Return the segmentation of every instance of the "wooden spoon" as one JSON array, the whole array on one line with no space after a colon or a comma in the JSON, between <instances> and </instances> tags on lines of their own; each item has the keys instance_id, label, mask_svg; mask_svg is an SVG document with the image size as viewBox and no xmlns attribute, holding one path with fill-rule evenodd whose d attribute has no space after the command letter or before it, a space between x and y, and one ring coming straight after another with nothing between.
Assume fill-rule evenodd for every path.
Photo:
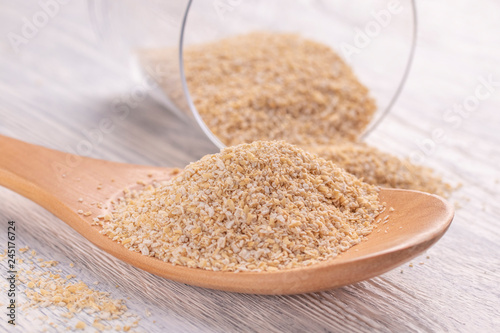
<instances>
[{"instance_id":1,"label":"wooden spoon","mask_svg":"<svg viewBox=\"0 0 500 333\"><path fill-rule=\"evenodd\" d=\"M380 222L374 231L359 244L333 259L306 267L272 272L217 272L174 265L127 249L118 243L99 233L100 227L91 224L96 216L109 212L111 198L121 195L123 189L144 182L149 183L155 179L163 180L173 176L174 169L124 164L82 157L29 144L0 135L0 184L15 191L41 205L65 222L101 249L132 265L162 277L196 286L235 292L262 294L293 294L326 290L371 278L398 266L425 251L443 235L451 223L454 214L451 206L440 197L420 192L395 189L381 189L380 200L387 203L387 207L394 207L393 213L388 209L379 216L383 219L389 214L388 223Z\"/></svg>"}]
</instances>

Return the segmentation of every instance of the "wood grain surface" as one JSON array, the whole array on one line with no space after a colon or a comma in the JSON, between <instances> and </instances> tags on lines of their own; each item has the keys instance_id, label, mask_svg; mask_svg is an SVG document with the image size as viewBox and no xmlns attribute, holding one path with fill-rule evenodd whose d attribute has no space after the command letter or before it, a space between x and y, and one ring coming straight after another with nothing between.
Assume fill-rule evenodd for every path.
<instances>
[{"instance_id":1,"label":"wood grain surface","mask_svg":"<svg viewBox=\"0 0 500 333\"><path fill-rule=\"evenodd\" d=\"M99 250L63 222L36 204L4 188L0 188L0 245L7 247L7 220L16 220L18 248L27 245L36 250L41 258L58 260L63 274L76 274L79 279L100 290L110 292L113 298L124 298L131 312L142 318L136 330L140 332L426 332L496 332L500 324L500 69L500 5L492 0L473 1L419 1L419 36L414 65L402 95L389 115L366 140L391 153L410 157L436 169L450 182L463 184L450 198L458 207L454 221L445 236L424 255L379 277L338 289L317 293L289 296L263 296L236 294L193 287L161 278L132 267ZM169 112L131 78L127 59L112 51L91 26L85 1L77 1L61 6L59 13L15 52L8 38L9 31L19 33L25 17L29 19L40 10L40 3L1 0L0 8L0 134L63 151L120 162L158 166L181 167L216 149L202 133ZM81 320L92 326L92 317L82 315L65 323L58 309L40 308L18 312L18 332L61 331ZM2 311L0 331L13 331ZM8 302L6 290L0 290L2 307ZM6 275L6 262L2 261L2 276ZM18 303L24 300L18 293Z\"/></svg>"}]
</instances>

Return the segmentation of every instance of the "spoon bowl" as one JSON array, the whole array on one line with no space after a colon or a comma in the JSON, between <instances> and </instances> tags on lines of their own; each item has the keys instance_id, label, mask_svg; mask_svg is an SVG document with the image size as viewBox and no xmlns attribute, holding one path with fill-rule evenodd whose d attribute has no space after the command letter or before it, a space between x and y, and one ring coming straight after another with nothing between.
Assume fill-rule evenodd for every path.
<instances>
[{"instance_id":1,"label":"spoon bowl","mask_svg":"<svg viewBox=\"0 0 500 333\"><path fill-rule=\"evenodd\" d=\"M380 221L371 233L358 244L335 258L305 267L269 272L218 272L175 265L130 250L100 233L101 227L94 224L94 218L109 213L111 199L121 195L124 189L158 180L167 180L176 174L176 169L145 166L119 163L82 157L26 143L0 135L0 184L32 200L47 209L101 249L134 266L159 276L187 284L226 291L257 294L294 294L326 290L368 279L388 271L412 259L433 245L445 233L453 218L454 212L450 204L438 196L416 191L382 188L379 195L381 201L386 203L388 209L377 217Z\"/></svg>"}]
</instances>

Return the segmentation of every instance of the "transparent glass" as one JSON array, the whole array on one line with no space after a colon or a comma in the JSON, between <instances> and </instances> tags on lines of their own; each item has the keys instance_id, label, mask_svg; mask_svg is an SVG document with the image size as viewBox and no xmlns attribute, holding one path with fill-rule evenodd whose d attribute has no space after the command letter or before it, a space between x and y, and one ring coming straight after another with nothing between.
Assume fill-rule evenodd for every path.
<instances>
[{"instance_id":1,"label":"transparent glass","mask_svg":"<svg viewBox=\"0 0 500 333\"><path fill-rule=\"evenodd\" d=\"M350 65L361 82L370 89L378 108L375 116L363 135L370 133L390 110L400 93L409 71L414 53L417 22L416 8L413 0L390 1L332 0L266 0L177 0L173 1L155 0L144 1L134 0L111 1L105 0L89 0L89 14L96 33L116 52L120 52L131 61L135 78L148 85L150 94L159 100L170 110L180 115L202 129L210 140L220 148L225 146L208 128L193 103L185 76L183 62L183 49L188 45L213 41L221 38L254 31L288 32L295 33L330 46ZM143 54L149 50L162 50L161 61L145 62Z\"/></svg>"}]
</instances>

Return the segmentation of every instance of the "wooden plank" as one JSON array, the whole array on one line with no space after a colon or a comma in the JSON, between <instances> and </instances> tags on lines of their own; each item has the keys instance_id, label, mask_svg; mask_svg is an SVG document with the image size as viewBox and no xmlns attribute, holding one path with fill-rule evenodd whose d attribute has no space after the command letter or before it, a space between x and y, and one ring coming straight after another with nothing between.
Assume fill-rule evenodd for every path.
<instances>
[{"instance_id":1,"label":"wooden plank","mask_svg":"<svg viewBox=\"0 0 500 333\"><path fill-rule=\"evenodd\" d=\"M112 293L113 297L125 298L131 311L141 317L139 331L149 332L178 331L236 331L297 332L354 331L358 332L423 331L494 332L500 324L500 223L500 130L500 87L494 85L494 92L455 126L443 118L446 111L473 95L481 77L500 81L498 62L500 55L500 4L490 0L479 4L463 2L419 2L420 32L414 66L404 91L391 113L367 140L390 152L404 156L418 153L436 128L444 131L448 138L426 156L423 163L438 169L450 182L461 182L463 187L450 198L460 205L450 230L429 252L413 261L413 267L404 265L380 277L339 289L314 294L278 297L232 294L188 286L163 279L129 266L99 250L61 221L33 203L0 187L0 219L4 231L0 231L0 243L7 244L6 221L13 218L19 227L17 246L30 245L42 258L59 260L62 274L75 274L88 284L99 281L95 288ZM0 4L0 30L4 37L0 41L0 134L66 151L76 151L88 132L98 127L103 118L113 119L115 127L92 145L86 155L115 161L164 166L182 166L216 150L201 133L173 116L147 93L123 120L116 110L116 101L130 98L139 87L129 76L127 59L105 47L98 40L88 22L86 2L75 2L62 6L59 13L16 55L6 37L9 31L19 32L23 17L28 17L40 9L37 2L10 2ZM35 331L48 323L36 317L46 315L61 328L76 322L65 323L56 310L48 308L28 313L22 310L18 317L20 331ZM7 297L2 287L0 302L6 304ZM9 328L3 316L0 326L4 331ZM152 317L146 317L145 308L152 312ZM90 325L91 317L82 317Z\"/></svg>"}]
</instances>

